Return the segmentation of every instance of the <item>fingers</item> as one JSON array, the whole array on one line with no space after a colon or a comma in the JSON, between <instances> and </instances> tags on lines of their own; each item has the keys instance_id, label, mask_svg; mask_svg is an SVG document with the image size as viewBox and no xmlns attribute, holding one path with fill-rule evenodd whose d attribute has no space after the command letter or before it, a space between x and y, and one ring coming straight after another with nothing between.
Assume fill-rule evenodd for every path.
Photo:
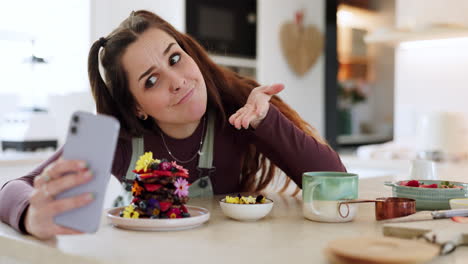
<instances>
[{"instance_id":1,"label":"fingers","mask_svg":"<svg viewBox=\"0 0 468 264\"><path fill-rule=\"evenodd\" d=\"M92 175L91 171L87 170L76 173L67 175L59 178L46 184L49 195L53 197L64 191L72 188L78 185L80 185L88 182L92 179Z\"/></svg>"},{"instance_id":2,"label":"fingers","mask_svg":"<svg viewBox=\"0 0 468 264\"><path fill-rule=\"evenodd\" d=\"M90 170L85 170L80 172L63 176L55 180L43 184L36 188L30 198L30 202L34 204L38 204L53 200L55 196L67 190L79 185L84 184L90 181L93 176Z\"/></svg>"},{"instance_id":3,"label":"fingers","mask_svg":"<svg viewBox=\"0 0 468 264\"><path fill-rule=\"evenodd\" d=\"M246 129L248 129L250 122L248 121L253 114L255 113L254 108L253 106L247 105L243 108L245 109L243 112L237 119L234 123L236 128L239 129L242 127Z\"/></svg>"},{"instance_id":4,"label":"fingers","mask_svg":"<svg viewBox=\"0 0 468 264\"><path fill-rule=\"evenodd\" d=\"M269 101L272 96L281 92L284 88L284 84L272 84L274 85L262 86L258 87L253 90L252 91L248 98L245 106L241 108L234 114L230 116L229 121L232 125L238 129L245 128L246 130L250 126L256 127L265 117L268 111L269 107Z\"/></svg>"},{"instance_id":5,"label":"fingers","mask_svg":"<svg viewBox=\"0 0 468 264\"><path fill-rule=\"evenodd\" d=\"M68 173L75 172L86 169L87 167L85 161L71 160L58 160L57 162L53 163L53 165L47 168L43 171L41 175L35 177L34 182L34 187L39 187L48 182L58 178Z\"/></svg>"},{"instance_id":6,"label":"fingers","mask_svg":"<svg viewBox=\"0 0 468 264\"><path fill-rule=\"evenodd\" d=\"M78 234L82 234L84 233L73 229L72 229L57 225L55 225L53 229L53 233L57 235L71 235Z\"/></svg>"},{"instance_id":7,"label":"fingers","mask_svg":"<svg viewBox=\"0 0 468 264\"><path fill-rule=\"evenodd\" d=\"M45 210L51 214L49 215L55 215L74 209L82 207L88 204L92 201L94 200L94 195L91 193L85 193L80 195L68 198L57 200L51 202L46 206Z\"/></svg>"},{"instance_id":8,"label":"fingers","mask_svg":"<svg viewBox=\"0 0 468 264\"><path fill-rule=\"evenodd\" d=\"M259 117L256 112L257 112L254 106L248 105L246 105L240 109L234 114L229 118L229 122L237 129L239 129L243 128L248 129L251 122L253 120Z\"/></svg>"},{"instance_id":9,"label":"fingers","mask_svg":"<svg viewBox=\"0 0 468 264\"><path fill-rule=\"evenodd\" d=\"M51 238L56 235L67 234L80 234L81 232L55 224L54 219L55 216L61 213L81 207L85 206L95 199L91 193L86 193L84 194L58 200L53 200L43 203L35 204L31 202L29 207L28 207L25 219L25 227L28 232L36 237L43 239Z\"/></svg>"},{"instance_id":10,"label":"fingers","mask_svg":"<svg viewBox=\"0 0 468 264\"><path fill-rule=\"evenodd\" d=\"M258 87L257 89L263 93L267 94L268 95L272 96L276 94L277 94L283 90L285 89L284 84L276 83L278 84L267 85Z\"/></svg>"}]
</instances>

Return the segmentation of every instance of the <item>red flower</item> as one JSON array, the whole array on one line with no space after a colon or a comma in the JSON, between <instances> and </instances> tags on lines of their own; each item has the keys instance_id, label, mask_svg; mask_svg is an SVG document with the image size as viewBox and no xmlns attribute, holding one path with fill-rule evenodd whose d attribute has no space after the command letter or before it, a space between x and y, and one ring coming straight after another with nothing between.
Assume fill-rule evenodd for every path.
<instances>
[{"instance_id":1,"label":"red flower","mask_svg":"<svg viewBox=\"0 0 468 264\"><path fill-rule=\"evenodd\" d=\"M159 184L145 184L145 187L147 191L152 192L156 191L157 190L163 186Z\"/></svg>"},{"instance_id":2,"label":"red flower","mask_svg":"<svg viewBox=\"0 0 468 264\"><path fill-rule=\"evenodd\" d=\"M167 212L167 216L170 218L179 218L183 217L181 215L181 211L177 208L172 208Z\"/></svg>"}]
</instances>

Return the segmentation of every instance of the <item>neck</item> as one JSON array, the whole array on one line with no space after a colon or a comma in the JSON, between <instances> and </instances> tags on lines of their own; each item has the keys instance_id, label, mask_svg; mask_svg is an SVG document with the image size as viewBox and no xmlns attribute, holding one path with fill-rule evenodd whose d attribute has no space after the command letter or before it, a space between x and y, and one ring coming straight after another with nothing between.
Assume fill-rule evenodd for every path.
<instances>
[{"instance_id":1,"label":"neck","mask_svg":"<svg viewBox=\"0 0 468 264\"><path fill-rule=\"evenodd\" d=\"M183 124L158 124L161 130L167 135L173 138L179 139L183 139L188 137L192 135L195 131L201 121L202 120L198 120L196 121L191 123Z\"/></svg>"}]
</instances>

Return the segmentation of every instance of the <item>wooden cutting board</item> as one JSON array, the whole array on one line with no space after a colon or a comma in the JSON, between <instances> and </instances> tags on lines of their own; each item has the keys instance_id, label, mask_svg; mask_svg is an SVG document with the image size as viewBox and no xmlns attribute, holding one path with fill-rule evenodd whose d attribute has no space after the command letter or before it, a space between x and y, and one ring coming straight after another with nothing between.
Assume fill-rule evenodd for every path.
<instances>
[{"instance_id":1,"label":"wooden cutting board","mask_svg":"<svg viewBox=\"0 0 468 264\"><path fill-rule=\"evenodd\" d=\"M402 238L415 238L423 236L439 244L442 244L447 242L451 242L458 246L459 245L468 245L468 223L459 223L455 222L450 219L440 219L438 220L432 220L401 223L388 223L383 225L383 235Z\"/></svg>"},{"instance_id":2,"label":"wooden cutting board","mask_svg":"<svg viewBox=\"0 0 468 264\"><path fill-rule=\"evenodd\" d=\"M386 237L353 237L349 238L342 238L329 242L324 252L325 255L330 262L334 264L347 264L351 263L368 264L408 264L425 263L438 255L440 249L436 246L426 242L406 239Z\"/></svg>"}]
</instances>

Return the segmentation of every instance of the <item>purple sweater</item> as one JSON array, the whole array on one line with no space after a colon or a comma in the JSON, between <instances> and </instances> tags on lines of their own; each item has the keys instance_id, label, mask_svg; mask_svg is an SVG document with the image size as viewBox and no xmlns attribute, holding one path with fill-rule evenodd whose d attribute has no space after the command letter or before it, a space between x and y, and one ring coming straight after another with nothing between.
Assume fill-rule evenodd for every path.
<instances>
[{"instance_id":1,"label":"purple sweater","mask_svg":"<svg viewBox=\"0 0 468 264\"><path fill-rule=\"evenodd\" d=\"M230 125L223 129L215 132L213 162L216 171L210 175L215 194L237 193L241 191L240 179L241 169L241 158L250 143L255 144L260 152L266 156L297 184L301 187L302 172L313 171L345 171L345 168L336 152L329 147L318 142L299 129L274 106L270 105L268 114L255 130L238 130ZM0 191L0 220L10 225L18 231L24 231L22 224L25 210L29 204L29 197L33 190L32 184L34 177L40 174L45 167L60 157L60 150L26 176L10 181L4 185ZM190 137L183 139L175 139L165 135L166 145L176 158L182 160L189 160L198 149L200 140L203 134L201 123L196 130ZM121 182L125 176L131 159L132 149L131 140L119 139L113 165L112 173ZM163 144L159 133L149 133L144 135L144 150L153 152L154 157L172 160ZM196 167L198 163L198 158L191 162L183 165L190 173L189 182L195 181L199 176Z\"/></svg>"}]
</instances>

